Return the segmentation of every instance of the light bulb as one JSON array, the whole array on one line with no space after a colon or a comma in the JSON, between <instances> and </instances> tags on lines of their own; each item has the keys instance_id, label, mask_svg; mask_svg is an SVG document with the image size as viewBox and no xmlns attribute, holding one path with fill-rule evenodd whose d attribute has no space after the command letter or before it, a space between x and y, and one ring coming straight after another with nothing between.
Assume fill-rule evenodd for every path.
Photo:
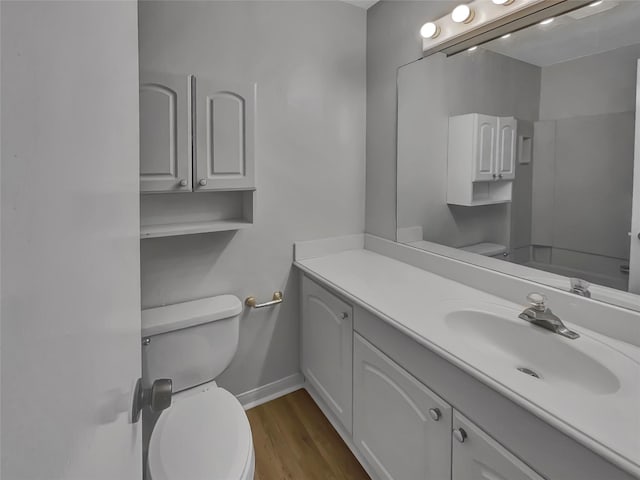
<instances>
[{"instance_id":1,"label":"light bulb","mask_svg":"<svg viewBox=\"0 0 640 480\"><path fill-rule=\"evenodd\" d=\"M472 46L474 47L470 47L468 50L469 52L473 52L473 51L477 50L478 46Z\"/></svg>"},{"instance_id":2,"label":"light bulb","mask_svg":"<svg viewBox=\"0 0 640 480\"><path fill-rule=\"evenodd\" d=\"M595 7L601 5L603 2L603 0L600 0L596 1L588 5L590 7Z\"/></svg>"},{"instance_id":3,"label":"light bulb","mask_svg":"<svg viewBox=\"0 0 640 480\"><path fill-rule=\"evenodd\" d=\"M515 1L516 0L492 0L493 3L497 5L509 5Z\"/></svg>"},{"instance_id":4,"label":"light bulb","mask_svg":"<svg viewBox=\"0 0 640 480\"><path fill-rule=\"evenodd\" d=\"M554 20L554 18L549 18L540 22L540 25L546 25L551 24Z\"/></svg>"},{"instance_id":5,"label":"light bulb","mask_svg":"<svg viewBox=\"0 0 640 480\"><path fill-rule=\"evenodd\" d=\"M507 34L506 34L501 37L503 39L507 39L511 37L511 33Z\"/></svg>"},{"instance_id":6,"label":"light bulb","mask_svg":"<svg viewBox=\"0 0 640 480\"><path fill-rule=\"evenodd\" d=\"M440 27L432 22L427 22L421 27L420 32L421 36L426 39L431 39L435 38L439 35L440 31Z\"/></svg>"},{"instance_id":7,"label":"light bulb","mask_svg":"<svg viewBox=\"0 0 640 480\"><path fill-rule=\"evenodd\" d=\"M456 23L468 23L472 21L474 16L474 12L467 4L463 4L458 6L451 12L451 19Z\"/></svg>"}]
</instances>

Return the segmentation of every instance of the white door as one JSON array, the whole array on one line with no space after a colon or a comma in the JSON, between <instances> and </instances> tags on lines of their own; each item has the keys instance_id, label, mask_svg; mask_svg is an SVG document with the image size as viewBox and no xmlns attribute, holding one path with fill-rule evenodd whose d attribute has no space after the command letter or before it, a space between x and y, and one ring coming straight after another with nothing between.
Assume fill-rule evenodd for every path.
<instances>
[{"instance_id":1,"label":"white door","mask_svg":"<svg viewBox=\"0 0 640 480\"><path fill-rule=\"evenodd\" d=\"M516 141L517 137L517 120L513 117L499 117L497 131L498 138L497 142L496 165L496 171L500 180L511 180L515 178Z\"/></svg>"},{"instance_id":2,"label":"white door","mask_svg":"<svg viewBox=\"0 0 640 480\"><path fill-rule=\"evenodd\" d=\"M356 334L354 340L353 433L356 446L382 480L412 480L416 479L439 480L451 478L451 440L452 408L443 400L431 391L360 336Z\"/></svg>"},{"instance_id":3,"label":"white door","mask_svg":"<svg viewBox=\"0 0 640 480\"><path fill-rule=\"evenodd\" d=\"M474 151L473 155L474 169L473 181L487 181L496 179L495 164L497 133L497 117L479 114L474 114L474 130L472 133L474 138L473 145Z\"/></svg>"},{"instance_id":4,"label":"white door","mask_svg":"<svg viewBox=\"0 0 640 480\"><path fill-rule=\"evenodd\" d=\"M476 480L480 479L503 480L544 480L544 479L457 411L454 411L453 427L452 480Z\"/></svg>"},{"instance_id":5,"label":"white door","mask_svg":"<svg viewBox=\"0 0 640 480\"><path fill-rule=\"evenodd\" d=\"M634 166L633 197L631 234L630 232L630 261L629 284L629 291L632 293L640 294L640 61L639 59L637 73L636 113L635 130L636 128L635 143Z\"/></svg>"},{"instance_id":6,"label":"white door","mask_svg":"<svg viewBox=\"0 0 640 480\"><path fill-rule=\"evenodd\" d=\"M2 75L1 138L1 339L2 363L1 390L2 426L1 475L3 479L132 480L141 479L141 425L129 423L133 382L140 376L140 327L137 8L136 2L91 2L61 1L53 2L0 2Z\"/></svg>"},{"instance_id":7,"label":"white door","mask_svg":"<svg viewBox=\"0 0 640 480\"><path fill-rule=\"evenodd\" d=\"M195 82L196 138L197 146L194 178L196 191L240 189L254 188L254 157L256 102L256 85L248 82L215 80L197 77Z\"/></svg>"},{"instance_id":8,"label":"white door","mask_svg":"<svg viewBox=\"0 0 640 480\"><path fill-rule=\"evenodd\" d=\"M303 299L302 312L302 371L307 381L311 384L347 430L351 433L352 427L352 374L353 330L352 307L304 276L302 288Z\"/></svg>"},{"instance_id":9,"label":"white door","mask_svg":"<svg viewBox=\"0 0 640 480\"><path fill-rule=\"evenodd\" d=\"M191 91L191 76L161 73L141 72L140 85L140 188L142 192L188 192L192 190Z\"/></svg>"}]
</instances>

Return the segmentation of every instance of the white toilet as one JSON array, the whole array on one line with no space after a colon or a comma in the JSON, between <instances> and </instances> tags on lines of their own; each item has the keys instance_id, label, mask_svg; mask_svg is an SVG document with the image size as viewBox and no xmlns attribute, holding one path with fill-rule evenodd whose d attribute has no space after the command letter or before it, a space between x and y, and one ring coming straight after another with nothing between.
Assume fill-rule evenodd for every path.
<instances>
[{"instance_id":1,"label":"white toilet","mask_svg":"<svg viewBox=\"0 0 640 480\"><path fill-rule=\"evenodd\" d=\"M143 351L142 356L143 382L146 389L157 379L168 378L173 380L172 405L161 413L152 431L148 449L147 480L248 480L254 477L255 460L250 426L243 407L231 393L217 386L213 380L227 368L237 350L239 333L239 316L242 310L242 302L230 294L167 306L143 310L142 321Z\"/></svg>"}]
</instances>

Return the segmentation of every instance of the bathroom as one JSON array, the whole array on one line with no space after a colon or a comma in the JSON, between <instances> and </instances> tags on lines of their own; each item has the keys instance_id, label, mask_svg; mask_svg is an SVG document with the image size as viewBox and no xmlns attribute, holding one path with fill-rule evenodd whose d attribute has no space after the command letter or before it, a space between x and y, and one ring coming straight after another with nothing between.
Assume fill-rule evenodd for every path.
<instances>
[{"instance_id":1,"label":"bathroom","mask_svg":"<svg viewBox=\"0 0 640 480\"><path fill-rule=\"evenodd\" d=\"M640 3L613 0L335 1L4 1L0 2L1 93L0 238L0 477L7 479L274 479L287 478L627 480L640 477L640 323L639 203L633 178L640 136L637 115ZM451 134L450 117L492 117L512 128L512 171L463 185L485 195L506 195L493 204L467 205L447 198L454 149L465 143ZM499 246L490 255L458 248L484 243ZM562 126L578 141L563 147Z\"/></svg>"}]
</instances>

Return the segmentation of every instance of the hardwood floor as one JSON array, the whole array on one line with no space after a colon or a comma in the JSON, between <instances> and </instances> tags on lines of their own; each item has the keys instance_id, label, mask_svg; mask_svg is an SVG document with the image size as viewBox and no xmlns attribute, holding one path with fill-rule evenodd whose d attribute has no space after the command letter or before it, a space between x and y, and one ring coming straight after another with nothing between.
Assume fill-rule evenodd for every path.
<instances>
[{"instance_id":1,"label":"hardwood floor","mask_svg":"<svg viewBox=\"0 0 640 480\"><path fill-rule=\"evenodd\" d=\"M369 479L369 477L335 430L306 391L302 389L247 411L252 430L256 459L256 469L255 480L316 480Z\"/></svg>"}]
</instances>

